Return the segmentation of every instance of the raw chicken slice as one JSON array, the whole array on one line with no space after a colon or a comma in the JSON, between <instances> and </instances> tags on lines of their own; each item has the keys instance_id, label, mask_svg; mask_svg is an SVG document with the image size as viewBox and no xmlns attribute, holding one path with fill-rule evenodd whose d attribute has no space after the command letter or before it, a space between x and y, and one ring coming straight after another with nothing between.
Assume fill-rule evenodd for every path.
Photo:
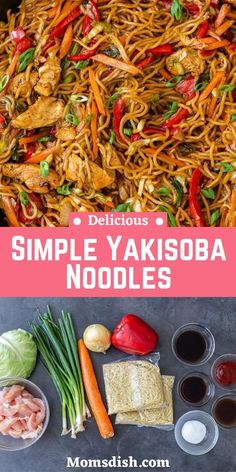
<instances>
[{"instance_id":1,"label":"raw chicken slice","mask_svg":"<svg viewBox=\"0 0 236 472\"><path fill-rule=\"evenodd\" d=\"M3 398L4 402L9 402L9 403L14 400L17 396L21 394L24 389L25 388L19 385L15 385L10 388L11 389L3 390Z\"/></svg>"}]
</instances>

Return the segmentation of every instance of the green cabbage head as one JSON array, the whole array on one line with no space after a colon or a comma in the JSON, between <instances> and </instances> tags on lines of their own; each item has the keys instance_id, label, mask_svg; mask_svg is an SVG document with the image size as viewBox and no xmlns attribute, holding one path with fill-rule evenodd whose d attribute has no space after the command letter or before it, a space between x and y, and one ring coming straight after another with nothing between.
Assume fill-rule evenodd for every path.
<instances>
[{"instance_id":1,"label":"green cabbage head","mask_svg":"<svg viewBox=\"0 0 236 472\"><path fill-rule=\"evenodd\" d=\"M37 348L32 336L29 332L21 329L17 329L3 333L0 337L0 377L6 377L12 376L17 377L28 378L32 372L35 367L37 355Z\"/></svg>"}]
</instances>

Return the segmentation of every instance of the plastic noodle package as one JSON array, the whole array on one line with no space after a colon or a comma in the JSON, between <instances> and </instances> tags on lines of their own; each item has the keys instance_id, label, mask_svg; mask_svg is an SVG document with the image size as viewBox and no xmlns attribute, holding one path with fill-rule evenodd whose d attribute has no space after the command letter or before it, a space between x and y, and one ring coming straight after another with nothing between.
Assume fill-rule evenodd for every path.
<instances>
[{"instance_id":1,"label":"plastic noodle package","mask_svg":"<svg viewBox=\"0 0 236 472\"><path fill-rule=\"evenodd\" d=\"M154 354L141 360L134 357L129 357L124 360L102 365L103 369L105 388L109 414L147 409L160 408L165 406L164 387L158 363L160 358L159 352Z\"/></svg>"},{"instance_id":2,"label":"plastic noodle package","mask_svg":"<svg viewBox=\"0 0 236 472\"><path fill-rule=\"evenodd\" d=\"M155 427L161 429L165 429L170 430L174 428L173 409L173 401L172 392L174 384L174 377L170 376L163 375L162 378L164 389L164 394L166 406L161 408L138 410L140 411L135 411L119 413L116 416L116 424L128 424L140 426L150 426Z\"/></svg>"}]
</instances>

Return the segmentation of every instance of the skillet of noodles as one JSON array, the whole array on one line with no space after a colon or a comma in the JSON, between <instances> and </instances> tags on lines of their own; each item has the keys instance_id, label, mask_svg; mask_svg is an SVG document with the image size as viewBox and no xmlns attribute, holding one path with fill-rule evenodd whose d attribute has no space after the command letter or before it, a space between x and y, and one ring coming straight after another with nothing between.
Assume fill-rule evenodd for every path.
<instances>
[{"instance_id":1,"label":"skillet of noodles","mask_svg":"<svg viewBox=\"0 0 236 472\"><path fill-rule=\"evenodd\" d=\"M73 0L23 0L17 13L8 12L8 22L0 22L0 206L10 226L68 226L70 212L125 212L134 211L167 212L169 226L236 226L236 0L96 0L77 1Z\"/></svg>"}]
</instances>

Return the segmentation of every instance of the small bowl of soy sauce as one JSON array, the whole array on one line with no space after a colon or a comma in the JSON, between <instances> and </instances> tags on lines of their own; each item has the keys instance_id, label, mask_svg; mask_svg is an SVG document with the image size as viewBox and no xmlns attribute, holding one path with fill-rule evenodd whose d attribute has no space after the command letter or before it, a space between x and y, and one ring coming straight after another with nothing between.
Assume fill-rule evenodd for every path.
<instances>
[{"instance_id":1,"label":"small bowl of soy sauce","mask_svg":"<svg viewBox=\"0 0 236 472\"><path fill-rule=\"evenodd\" d=\"M214 397L215 391L215 386L211 380L206 374L198 372L194 372L185 375L178 383L177 390L180 398L187 404L192 406L199 407L204 405L210 400Z\"/></svg>"},{"instance_id":2,"label":"small bowl of soy sauce","mask_svg":"<svg viewBox=\"0 0 236 472\"><path fill-rule=\"evenodd\" d=\"M212 415L217 423L222 427L225 428L235 428L236 426L236 394L230 393L228 394L222 395L221 397L217 398L213 404L212 409Z\"/></svg>"},{"instance_id":3,"label":"small bowl of soy sauce","mask_svg":"<svg viewBox=\"0 0 236 472\"><path fill-rule=\"evenodd\" d=\"M214 337L210 330L202 325L197 323L189 323L178 328L174 334L172 340L172 350L176 358L183 363L189 365L202 365L209 361L213 354L215 349L215 342Z\"/></svg>"}]
</instances>

